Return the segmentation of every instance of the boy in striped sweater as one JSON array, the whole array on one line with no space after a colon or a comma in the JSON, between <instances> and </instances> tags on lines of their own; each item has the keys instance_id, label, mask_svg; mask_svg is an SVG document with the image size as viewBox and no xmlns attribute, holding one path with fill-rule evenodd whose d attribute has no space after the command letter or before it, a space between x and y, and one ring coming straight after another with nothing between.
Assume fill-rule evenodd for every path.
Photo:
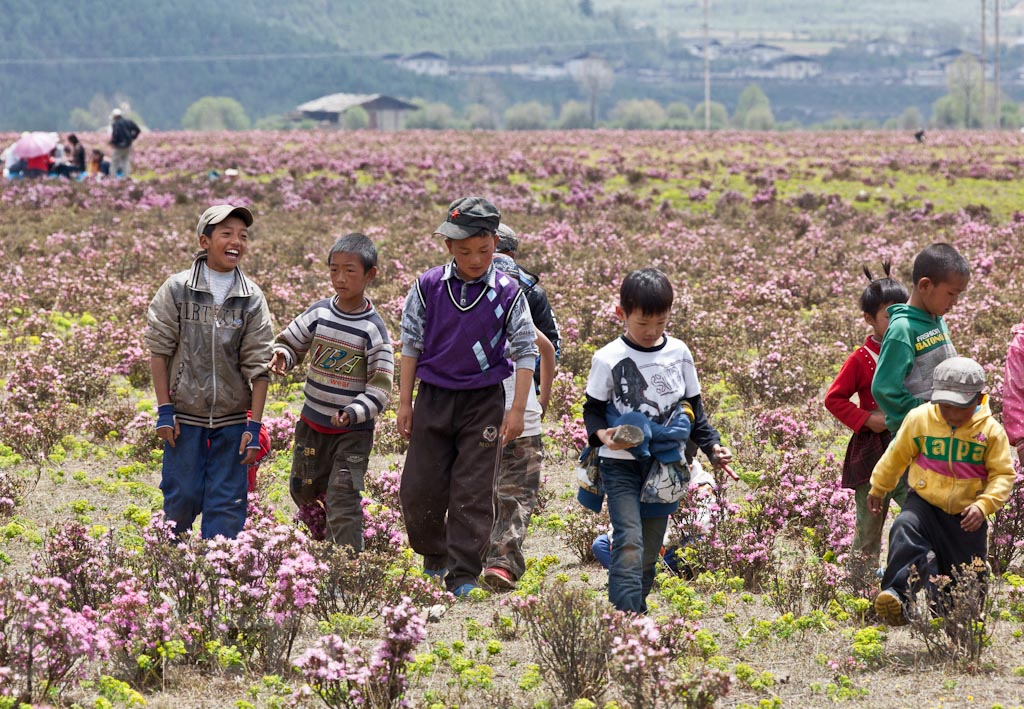
<instances>
[{"instance_id":1,"label":"boy in striped sweater","mask_svg":"<svg viewBox=\"0 0 1024 709\"><path fill-rule=\"evenodd\" d=\"M394 367L392 344L386 326L363 291L376 275L377 252L369 237L353 233L337 240L329 252L327 261L335 296L314 303L277 336L270 370L282 376L308 356L310 363L304 390L305 402L296 428L290 484L291 496L300 509L323 496L326 509L327 537L336 544L347 546L357 553L363 550L361 494L373 439L374 421L387 405L392 387Z\"/></svg>"}]
</instances>

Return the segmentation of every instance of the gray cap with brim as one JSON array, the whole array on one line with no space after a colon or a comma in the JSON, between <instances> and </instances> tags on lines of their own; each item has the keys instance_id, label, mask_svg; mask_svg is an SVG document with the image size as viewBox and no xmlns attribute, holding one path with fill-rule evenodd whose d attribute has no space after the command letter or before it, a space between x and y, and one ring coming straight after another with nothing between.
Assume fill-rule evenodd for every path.
<instances>
[{"instance_id":1,"label":"gray cap with brim","mask_svg":"<svg viewBox=\"0 0 1024 709\"><path fill-rule=\"evenodd\" d=\"M197 227L197 236L201 236L206 228L211 225L218 224L230 216L236 216L242 219L247 228L252 226L254 219L252 214L247 208L226 204L220 204L209 207L200 218Z\"/></svg>"},{"instance_id":2,"label":"gray cap with brim","mask_svg":"<svg viewBox=\"0 0 1024 709\"><path fill-rule=\"evenodd\" d=\"M446 220L433 232L443 236L448 239L460 240L476 236L482 233L493 234L497 232L500 222L500 213L492 202L482 197L465 197L453 201L449 206Z\"/></svg>"},{"instance_id":3,"label":"gray cap with brim","mask_svg":"<svg viewBox=\"0 0 1024 709\"><path fill-rule=\"evenodd\" d=\"M496 251L500 253L517 253L519 242L515 231L510 227L505 224L500 224L497 231L498 240L497 244Z\"/></svg>"},{"instance_id":4,"label":"gray cap with brim","mask_svg":"<svg viewBox=\"0 0 1024 709\"><path fill-rule=\"evenodd\" d=\"M944 360L936 367L933 373L933 389L931 399L932 403L964 407L970 406L976 397L985 388L985 375L983 367L972 359L964 357L955 357Z\"/></svg>"}]
</instances>

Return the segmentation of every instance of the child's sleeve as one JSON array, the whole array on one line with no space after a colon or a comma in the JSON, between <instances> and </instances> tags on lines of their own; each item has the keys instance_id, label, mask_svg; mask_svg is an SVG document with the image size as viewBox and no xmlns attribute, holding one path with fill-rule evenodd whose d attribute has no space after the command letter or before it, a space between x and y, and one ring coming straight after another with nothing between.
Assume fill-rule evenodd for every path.
<instances>
[{"instance_id":1,"label":"child's sleeve","mask_svg":"<svg viewBox=\"0 0 1024 709\"><path fill-rule=\"evenodd\" d=\"M510 354L516 369L528 369L532 371L536 368L536 360L539 355L539 350L536 344L536 330L529 309L525 295L521 290L512 304L506 323L506 337Z\"/></svg>"},{"instance_id":2,"label":"child's sleeve","mask_svg":"<svg viewBox=\"0 0 1024 709\"><path fill-rule=\"evenodd\" d=\"M242 341L239 354L239 366L244 377L248 382L261 377L269 378L268 367L273 355L274 335L274 330L268 306L260 290L258 306L253 309L248 319Z\"/></svg>"},{"instance_id":3,"label":"child's sleeve","mask_svg":"<svg viewBox=\"0 0 1024 709\"><path fill-rule=\"evenodd\" d=\"M870 416L870 412L856 405L851 401L851 397L859 390L858 381L861 370L862 354L856 350L846 359L837 376L828 390L824 399L825 408L837 419L855 432L860 431L864 426Z\"/></svg>"},{"instance_id":4,"label":"child's sleeve","mask_svg":"<svg viewBox=\"0 0 1024 709\"><path fill-rule=\"evenodd\" d=\"M366 375L367 379L365 391L354 398L344 409L348 413L352 423L363 423L380 415L386 407L391 394L394 374L394 358L390 337L381 321L367 348Z\"/></svg>"},{"instance_id":5,"label":"child's sleeve","mask_svg":"<svg viewBox=\"0 0 1024 709\"><path fill-rule=\"evenodd\" d=\"M402 355L417 358L422 354L424 345L424 323L426 314L425 303L419 287L419 279L417 279L408 293L404 304L400 327L401 329Z\"/></svg>"},{"instance_id":6,"label":"child's sleeve","mask_svg":"<svg viewBox=\"0 0 1024 709\"><path fill-rule=\"evenodd\" d=\"M912 347L908 342L892 337L888 333L883 342L872 385L872 394L877 404L886 415L886 426L891 431L898 430L904 419L911 410L924 402L910 395L904 383L908 374L913 367L914 355Z\"/></svg>"},{"instance_id":7,"label":"child's sleeve","mask_svg":"<svg viewBox=\"0 0 1024 709\"><path fill-rule=\"evenodd\" d=\"M1000 429L996 434L990 434L986 451L985 465L988 474L986 486L975 501L978 506L986 516L992 515L1001 508L1008 500L1015 482L1016 476L1011 457L1009 440L1004 431ZM994 428L999 428L997 423Z\"/></svg>"},{"instance_id":8,"label":"child's sleeve","mask_svg":"<svg viewBox=\"0 0 1024 709\"><path fill-rule=\"evenodd\" d=\"M1009 346L1006 358L1003 387L1003 424L1010 443L1015 446L1024 439L1024 324L1019 324L1013 327L1013 337Z\"/></svg>"},{"instance_id":9,"label":"child's sleeve","mask_svg":"<svg viewBox=\"0 0 1024 709\"><path fill-rule=\"evenodd\" d=\"M169 278L158 290L150 304L147 313L147 329L145 335L145 341L151 355L172 358L177 349L179 336L179 311L173 296L171 280Z\"/></svg>"},{"instance_id":10,"label":"child's sleeve","mask_svg":"<svg viewBox=\"0 0 1024 709\"><path fill-rule=\"evenodd\" d=\"M316 326L318 321L317 312L320 304L315 304L297 317L275 338L274 347L275 352L279 351L284 354L286 361L286 370L290 370L302 362L310 347L316 332Z\"/></svg>"},{"instance_id":11,"label":"child's sleeve","mask_svg":"<svg viewBox=\"0 0 1024 709\"><path fill-rule=\"evenodd\" d=\"M606 407L612 396L612 379L610 365L595 357L592 362L585 392L585 400L583 411L584 422L588 436L589 445L596 448L603 444L596 436L596 431L607 428Z\"/></svg>"},{"instance_id":12,"label":"child's sleeve","mask_svg":"<svg viewBox=\"0 0 1024 709\"><path fill-rule=\"evenodd\" d=\"M908 466L920 451L915 437L918 433L917 421L920 416L910 415L900 428L883 455L874 468L870 480L871 487L869 494L875 497L882 498L896 487L899 479Z\"/></svg>"}]
</instances>

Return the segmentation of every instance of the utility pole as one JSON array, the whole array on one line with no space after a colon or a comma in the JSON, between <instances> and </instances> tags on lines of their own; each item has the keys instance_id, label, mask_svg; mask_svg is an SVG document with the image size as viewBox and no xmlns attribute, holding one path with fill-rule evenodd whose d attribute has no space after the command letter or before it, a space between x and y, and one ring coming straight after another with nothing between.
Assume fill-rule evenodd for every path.
<instances>
[{"instance_id":1,"label":"utility pole","mask_svg":"<svg viewBox=\"0 0 1024 709\"><path fill-rule=\"evenodd\" d=\"M704 44L703 48L704 70L704 126L706 131L710 131L710 58L709 35L709 8L710 0L703 0L703 28Z\"/></svg>"},{"instance_id":2,"label":"utility pole","mask_svg":"<svg viewBox=\"0 0 1024 709\"><path fill-rule=\"evenodd\" d=\"M985 81L986 75L986 8L987 0L981 0L981 65L980 110L980 125L983 130L986 128L987 119ZM971 126L965 126L969 129Z\"/></svg>"},{"instance_id":3,"label":"utility pole","mask_svg":"<svg viewBox=\"0 0 1024 709\"><path fill-rule=\"evenodd\" d=\"M994 28L995 32L994 83L995 96L994 103L994 126L997 130L1001 129L1001 98L1000 75L1000 4L1001 0L994 0Z\"/></svg>"}]
</instances>

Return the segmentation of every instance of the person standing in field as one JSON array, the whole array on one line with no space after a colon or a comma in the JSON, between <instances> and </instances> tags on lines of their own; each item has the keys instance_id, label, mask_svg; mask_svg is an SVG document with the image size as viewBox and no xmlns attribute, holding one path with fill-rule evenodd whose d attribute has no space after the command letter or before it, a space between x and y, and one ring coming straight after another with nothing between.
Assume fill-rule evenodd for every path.
<instances>
[{"instance_id":1,"label":"person standing in field","mask_svg":"<svg viewBox=\"0 0 1024 709\"><path fill-rule=\"evenodd\" d=\"M908 303L888 307L889 325L880 349L877 369L871 387L872 396L885 415L887 429L895 435L909 411L930 400L932 388L932 374L939 363L957 354L943 316L953 308L968 285L970 276L969 264L953 246L945 243L934 243L922 250L915 258L912 271L913 287Z\"/></svg>"},{"instance_id":2,"label":"person standing in field","mask_svg":"<svg viewBox=\"0 0 1024 709\"><path fill-rule=\"evenodd\" d=\"M552 363L552 379L554 365L559 357L561 341L560 331L546 292L540 284L540 278L523 267L516 261L519 245L519 240L515 231L503 222L498 229L497 253L494 258L497 267L515 278L520 287L525 293L535 327L550 341L555 351L555 359ZM546 378L541 362L535 372L535 382L540 389L538 393L542 407L546 411L549 400L550 390L545 391L543 383Z\"/></svg>"},{"instance_id":3,"label":"person standing in field","mask_svg":"<svg viewBox=\"0 0 1024 709\"><path fill-rule=\"evenodd\" d=\"M109 143L112 149L110 161L110 174L116 177L129 177L131 172L131 152L133 143L141 133L139 126L129 118L125 117L120 108L114 108L110 116L110 138Z\"/></svg>"},{"instance_id":4,"label":"person standing in field","mask_svg":"<svg viewBox=\"0 0 1024 709\"><path fill-rule=\"evenodd\" d=\"M424 573L442 579L456 597L467 597L478 585L484 551L493 525L493 488L502 447L520 437L537 354L535 331L524 295L512 278L494 268L493 259L501 213L483 197L467 197L451 202L444 222L434 232L442 236L453 261L431 269L417 278L406 299L402 317L402 351L400 367L400 400L397 418L398 432L410 441L400 486L400 501L411 547L423 557ZM512 405L505 414L503 381L515 373ZM420 380L414 408L413 395L416 379Z\"/></svg>"},{"instance_id":5,"label":"person standing in field","mask_svg":"<svg viewBox=\"0 0 1024 709\"><path fill-rule=\"evenodd\" d=\"M858 589L874 588L880 553L884 516L871 514L866 504L871 472L893 437L886 426L884 414L878 409L871 392L881 345L889 325L888 307L907 302L908 294L904 286L890 277L890 265L887 261L883 266L884 278L873 279L868 269L863 269L870 283L861 294L859 302L864 322L872 329L863 344L847 358L825 396L824 405L833 416L853 431L844 460L841 485L855 491L856 522L850 557L850 579ZM901 507L906 496L906 485L902 480L884 500L885 511L893 498ZM857 404L851 400L856 394Z\"/></svg>"},{"instance_id":6,"label":"person standing in field","mask_svg":"<svg viewBox=\"0 0 1024 709\"><path fill-rule=\"evenodd\" d=\"M149 305L145 339L151 354L151 371L158 408L156 432L164 442L161 485L165 516L179 535L187 532L201 513L201 537L235 537L244 527L247 509L248 467L259 456L261 423L269 381L267 366L273 352L273 329L267 304L260 288L241 272L239 265L247 249L253 217L249 209L221 203L208 208L199 219L197 233L201 250L191 267L166 279Z\"/></svg>"},{"instance_id":7,"label":"person standing in field","mask_svg":"<svg viewBox=\"0 0 1024 709\"><path fill-rule=\"evenodd\" d=\"M587 382L583 413L590 446L598 449L598 468L613 530L609 576L608 598L618 611L646 613L646 599L652 587L669 516L678 506L678 499L648 501L648 479L662 462L684 464L686 439L692 439L716 466L728 465L733 454L720 443L720 435L710 424L703 409L700 385L691 352L684 342L665 333L674 298L673 288L665 273L650 268L631 272L622 282L616 314L624 323L625 334L595 352ZM585 506L599 512L602 498L581 487L577 498ZM685 495L688 471L679 493Z\"/></svg>"},{"instance_id":8,"label":"person standing in field","mask_svg":"<svg viewBox=\"0 0 1024 709\"><path fill-rule=\"evenodd\" d=\"M335 296L315 302L277 337L270 371L283 376L308 356L310 363L304 390L305 402L296 428L290 484L291 497L299 508L325 498L327 536L335 545L346 546L356 554L363 550L362 492L373 440L375 420L386 407L391 393L394 368L392 344L385 324L364 292L377 275L377 251L371 239L355 232L338 239L328 252L327 263Z\"/></svg>"}]
</instances>

